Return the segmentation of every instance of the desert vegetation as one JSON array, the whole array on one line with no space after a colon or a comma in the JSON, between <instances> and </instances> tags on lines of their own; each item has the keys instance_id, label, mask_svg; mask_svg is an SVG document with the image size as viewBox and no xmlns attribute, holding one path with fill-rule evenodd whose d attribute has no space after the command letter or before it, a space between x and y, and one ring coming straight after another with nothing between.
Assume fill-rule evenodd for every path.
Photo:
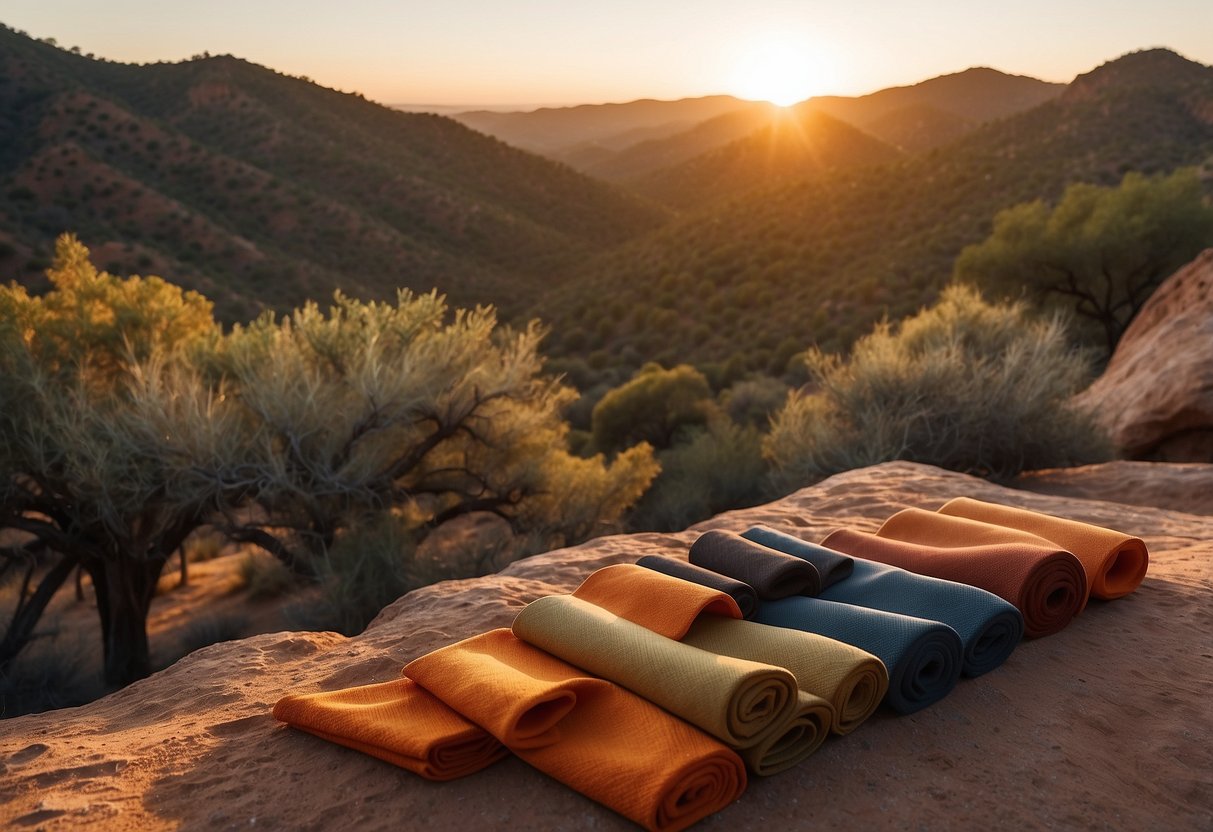
<instances>
[{"instance_id":1,"label":"desert vegetation","mask_svg":"<svg viewBox=\"0 0 1213 832\"><path fill-rule=\"evenodd\" d=\"M490 308L449 311L441 297L401 292L395 303L364 303L339 296L327 311L311 303L280 319L270 314L225 333L215 323L208 300L155 278L122 278L95 270L83 245L67 235L58 242L48 293L34 297L15 284L0 290L0 526L5 534L0 576L15 586L0 648L0 674L28 646L46 606L77 569L87 573L95 593L106 684L119 687L150 672L146 617L162 571L190 535L204 526L265 550L298 575L339 583L352 559L364 577L333 591L350 595L382 583L394 597L422 578L409 573L407 561L416 544L454 518L474 512L495 513L524 541L509 554L577 541L616 527L658 471L649 445L621 449L608 465L603 456L575 457L565 450L568 428L559 415L574 393L541 372L538 325L516 330L499 326ZM358 562L341 548L347 535L391 524L393 570Z\"/></svg>"}]
</instances>

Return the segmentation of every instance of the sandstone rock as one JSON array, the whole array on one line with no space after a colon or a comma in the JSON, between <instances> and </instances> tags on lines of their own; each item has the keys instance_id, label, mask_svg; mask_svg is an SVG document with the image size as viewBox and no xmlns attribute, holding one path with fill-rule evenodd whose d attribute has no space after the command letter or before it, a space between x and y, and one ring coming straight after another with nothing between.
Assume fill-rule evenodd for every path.
<instances>
[{"instance_id":1,"label":"sandstone rock","mask_svg":"<svg viewBox=\"0 0 1213 832\"><path fill-rule=\"evenodd\" d=\"M516 562L495 576L434 585L411 593L387 608L364 633L351 639L328 633L276 633L205 648L150 678L85 707L0 722L0 823L54 830L86 827L123 830L256 828L393 830L628 829L628 822L511 758L461 781L435 785L374 759L277 725L268 711L282 692L330 689L391 679L414 656L511 621L520 606L541 595L568 591L595 568L652 553L683 555L698 530L713 527L737 529L758 521L818 538L840 524L871 531L905 505L935 508L951 496L970 495L1109 525L1144 537L1152 551L1151 571L1139 591L1119 601L1092 604L1065 632L1023 644L1003 667L981 678L963 681L946 700L906 718L880 713L852 735L830 740L817 755L793 771L753 783L740 801L696 828L711 829L1193 829L1213 826L1208 772L1213 770L1213 729L1208 702L1213 606L1213 531L1206 518L1152 507L1027 493L922 465L892 463L837 476L769 505L728 513L684 533L613 536Z\"/></svg>"},{"instance_id":2,"label":"sandstone rock","mask_svg":"<svg viewBox=\"0 0 1213 832\"><path fill-rule=\"evenodd\" d=\"M1047 469L1023 473L1012 482L1013 487L1043 494L1088 499L1097 499L1143 506L1149 506L1193 514L1213 515L1213 464L1195 463L1171 463L1119 460L1107 463L1070 468Z\"/></svg>"},{"instance_id":3,"label":"sandstone rock","mask_svg":"<svg viewBox=\"0 0 1213 832\"><path fill-rule=\"evenodd\" d=\"M1170 461L1213 462L1213 249L1207 249L1188 265L1163 282L1127 328L1104 374L1075 399L1079 405L1093 408L1119 448L1129 457Z\"/></svg>"}]
</instances>

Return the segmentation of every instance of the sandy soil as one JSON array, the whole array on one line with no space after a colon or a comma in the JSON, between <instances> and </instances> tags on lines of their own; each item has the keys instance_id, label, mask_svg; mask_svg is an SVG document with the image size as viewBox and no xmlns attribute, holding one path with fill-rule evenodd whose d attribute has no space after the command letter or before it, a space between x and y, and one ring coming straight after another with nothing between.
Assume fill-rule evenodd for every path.
<instances>
[{"instance_id":1,"label":"sandy soil","mask_svg":"<svg viewBox=\"0 0 1213 832\"><path fill-rule=\"evenodd\" d=\"M740 529L760 521L819 537L840 524L870 531L901 506L938 507L947 497L970 495L1109 525L1145 537L1152 554L1151 571L1137 593L1116 602L1093 604L1061 634L1023 644L1002 668L976 680L964 680L949 698L908 718L881 713L848 737L832 739L818 754L793 771L753 783L742 799L697 829L1213 829L1213 712L1208 693L1213 672L1213 530L1207 517L1144 506L1014 491L926 466L894 463L841 475L767 506L726 514L698 526ZM511 758L461 781L439 785L275 723L268 710L281 693L342 687L391 679L405 661L442 645L509 622L520 606L543 594L567 591L593 569L655 552L682 553L696 534L613 536L520 561L498 575L425 587L392 604L363 635L275 633L203 649L154 676L86 707L0 722L0 818L17 828L196 829L627 829L628 822Z\"/></svg>"}]
</instances>

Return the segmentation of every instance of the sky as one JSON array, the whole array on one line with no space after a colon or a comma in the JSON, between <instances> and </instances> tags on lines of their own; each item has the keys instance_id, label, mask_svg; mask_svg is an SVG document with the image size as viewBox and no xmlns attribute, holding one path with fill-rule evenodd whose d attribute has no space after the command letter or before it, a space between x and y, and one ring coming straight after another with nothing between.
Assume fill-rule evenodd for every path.
<instances>
[{"instance_id":1,"label":"sky","mask_svg":"<svg viewBox=\"0 0 1213 832\"><path fill-rule=\"evenodd\" d=\"M315 0L210 0L204 3L160 0L4 0L0 23L114 60L128 62L177 61L199 53L229 54L389 104L532 106L675 98L725 93L786 103L818 94L858 95L980 65L1063 83L1128 51L1164 45L1202 63L1213 64L1213 0L999 0L944 0L932 3L885 0L595 0L348 0L338 3Z\"/></svg>"}]
</instances>

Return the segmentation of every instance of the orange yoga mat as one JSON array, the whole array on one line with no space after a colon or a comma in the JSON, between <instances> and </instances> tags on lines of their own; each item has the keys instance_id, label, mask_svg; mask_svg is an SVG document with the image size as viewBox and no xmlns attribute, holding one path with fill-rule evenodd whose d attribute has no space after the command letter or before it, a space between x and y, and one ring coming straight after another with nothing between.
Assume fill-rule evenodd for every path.
<instances>
[{"instance_id":1,"label":"orange yoga mat","mask_svg":"<svg viewBox=\"0 0 1213 832\"><path fill-rule=\"evenodd\" d=\"M529 764L650 830L681 830L730 804L742 794L747 783L744 765L738 755L699 730L618 686L598 679L516 638L508 629L498 629L436 651L405 666L405 674L469 720L485 728Z\"/></svg>"},{"instance_id":2,"label":"orange yoga mat","mask_svg":"<svg viewBox=\"0 0 1213 832\"><path fill-rule=\"evenodd\" d=\"M1018 508L981 501L966 497L952 499L940 509L938 513L971 519L1031 533L1046 539L1077 556L1087 573L1089 593L1098 599L1111 600L1125 596L1137 588L1146 575L1149 560L1147 548L1140 538L1095 525Z\"/></svg>"},{"instance_id":3,"label":"orange yoga mat","mask_svg":"<svg viewBox=\"0 0 1213 832\"><path fill-rule=\"evenodd\" d=\"M1013 604L1024 615L1025 635L1037 638L1061 631L1082 609L1087 595L1087 578L1080 561L1072 554L1035 535L919 509L906 509L890 517L874 536L849 530L836 531L823 540L823 545L856 556L903 568L916 573L972 585L993 593Z\"/></svg>"},{"instance_id":4,"label":"orange yoga mat","mask_svg":"<svg viewBox=\"0 0 1213 832\"><path fill-rule=\"evenodd\" d=\"M633 564L620 564L602 568L589 575L572 594L577 597L668 638L681 640L701 613L707 612L741 620L743 615L735 600L726 593Z\"/></svg>"},{"instance_id":5,"label":"orange yoga mat","mask_svg":"<svg viewBox=\"0 0 1213 832\"><path fill-rule=\"evenodd\" d=\"M276 719L325 739L379 758L432 780L450 780L476 772L507 755L507 749L486 731L468 720L408 678L336 691L286 696L277 702L272 712Z\"/></svg>"}]
</instances>

